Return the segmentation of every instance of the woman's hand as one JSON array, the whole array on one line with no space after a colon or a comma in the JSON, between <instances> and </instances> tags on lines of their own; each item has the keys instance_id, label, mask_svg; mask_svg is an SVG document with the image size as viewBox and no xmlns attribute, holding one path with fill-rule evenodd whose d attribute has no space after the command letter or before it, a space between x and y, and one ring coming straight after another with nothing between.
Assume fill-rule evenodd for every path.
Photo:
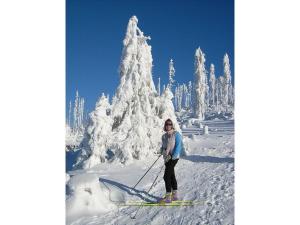
<instances>
[{"instance_id":1,"label":"woman's hand","mask_svg":"<svg viewBox=\"0 0 300 225\"><path fill-rule=\"evenodd\" d=\"M166 150L162 147L161 147L158 153L160 154L164 154L162 153Z\"/></svg>"},{"instance_id":2,"label":"woman's hand","mask_svg":"<svg viewBox=\"0 0 300 225\"><path fill-rule=\"evenodd\" d=\"M165 149L164 149L162 153L165 163L166 163L171 159L172 159L171 155L169 153L168 155Z\"/></svg>"},{"instance_id":3,"label":"woman's hand","mask_svg":"<svg viewBox=\"0 0 300 225\"><path fill-rule=\"evenodd\" d=\"M171 155L167 155L166 158L165 162L166 160L166 163L170 160L172 159Z\"/></svg>"}]
</instances>

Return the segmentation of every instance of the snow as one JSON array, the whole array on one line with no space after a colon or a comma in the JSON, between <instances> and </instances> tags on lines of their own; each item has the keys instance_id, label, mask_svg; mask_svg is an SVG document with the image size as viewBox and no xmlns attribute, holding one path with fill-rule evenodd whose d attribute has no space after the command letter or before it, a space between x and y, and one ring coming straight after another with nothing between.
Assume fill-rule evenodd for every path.
<instances>
[{"instance_id":1,"label":"snow","mask_svg":"<svg viewBox=\"0 0 300 225\"><path fill-rule=\"evenodd\" d=\"M70 179L70 175L66 173L66 185Z\"/></svg>"},{"instance_id":2,"label":"snow","mask_svg":"<svg viewBox=\"0 0 300 225\"><path fill-rule=\"evenodd\" d=\"M78 91L76 97L74 115L74 127L70 128L70 119L66 127L66 144L75 143L78 148L66 152L66 221L68 225L97 224L193 224L234 224L234 123L233 104L228 104L229 99L233 102L229 92L235 91L230 87L231 81L228 55L224 59L225 74L216 81L216 107L210 105L209 91L207 73L205 69L205 56L199 47L195 52L195 73L194 98L192 98L192 84L186 85L178 85L175 90L175 103L179 111L175 113L173 101L172 87L175 71L172 59L169 65L169 83L160 94L160 78L157 92L152 77L152 60L151 47L148 43L151 37L145 36L138 26L138 18L134 16L129 19L123 44L123 48L119 70L120 74L120 82L110 104L109 97L102 93L95 105L95 109L89 114L89 121L86 127L82 128L84 100L80 101ZM185 200L194 200L202 202L194 206L184 207L142 207L134 221L129 217L137 211L137 206L120 206L119 203L125 203L131 201L157 201L165 192L165 186L163 176L164 163L162 158L157 162L136 188L132 188L157 158L160 149L164 123L167 118L172 119L175 130L182 134L183 140L183 147L181 156L175 168L178 185L179 197ZM153 183L157 176L157 181Z\"/></svg>"},{"instance_id":3,"label":"snow","mask_svg":"<svg viewBox=\"0 0 300 225\"><path fill-rule=\"evenodd\" d=\"M158 156L151 156L146 160L137 160L129 165L118 163L103 163L89 169L69 171L70 179L68 183L72 191L67 201L67 224L99 224L169 224L234 224L234 120L221 121L213 120L211 121L203 121L204 125L209 127L210 135L203 135L199 128L194 126L183 129L184 140L188 155L181 158L175 168L180 197L186 200L196 200L203 201L203 203L190 207L145 207L140 210L136 219L132 220L130 215L135 213L137 206L117 206L118 202L138 201L145 200L151 201L156 200L165 192L163 177L163 172L159 174L159 178L150 193L146 193L163 165L163 159L159 160L136 188L132 188ZM188 138L191 133L195 139Z\"/></svg>"},{"instance_id":4,"label":"snow","mask_svg":"<svg viewBox=\"0 0 300 225\"><path fill-rule=\"evenodd\" d=\"M83 216L94 215L107 212L114 209L116 206L109 201L109 190L106 189L104 185L99 184L99 179L98 175L94 174L79 174L72 177L68 182L68 186L73 194L67 200L67 222Z\"/></svg>"},{"instance_id":5,"label":"snow","mask_svg":"<svg viewBox=\"0 0 300 225\"><path fill-rule=\"evenodd\" d=\"M209 126L204 126L204 134L207 134L205 135L209 134L208 127Z\"/></svg>"}]
</instances>

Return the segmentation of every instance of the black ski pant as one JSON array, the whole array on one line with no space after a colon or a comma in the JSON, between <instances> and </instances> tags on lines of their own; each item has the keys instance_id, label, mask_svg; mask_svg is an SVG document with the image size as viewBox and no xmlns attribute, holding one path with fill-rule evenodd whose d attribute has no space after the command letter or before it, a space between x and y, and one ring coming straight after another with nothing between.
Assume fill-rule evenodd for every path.
<instances>
[{"instance_id":1,"label":"black ski pant","mask_svg":"<svg viewBox=\"0 0 300 225\"><path fill-rule=\"evenodd\" d=\"M172 160L172 159L165 163L165 169L164 178L166 190L166 192L171 192L171 190L177 190L177 182L176 180L174 168L176 164L178 161L178 159Z\"/></svg>"}]
</instances>

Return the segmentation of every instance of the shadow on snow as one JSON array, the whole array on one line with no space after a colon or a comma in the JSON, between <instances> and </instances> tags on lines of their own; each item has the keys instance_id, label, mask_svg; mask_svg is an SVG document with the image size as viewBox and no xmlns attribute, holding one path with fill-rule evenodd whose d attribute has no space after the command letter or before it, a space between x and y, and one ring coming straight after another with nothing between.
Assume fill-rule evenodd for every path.
<instances>
[{"instance_id":1,"label":"shadow on snow","mask_svg":"<svg viewBox=\"0 0 300 225\"><path fill-rule=\"evenodd\" d=\"M189 156L185 156L181 158L187 160L194 162L200 162L217 163L234 163L234 158L228 157L223 158L210 156L193 155L187 155Z\"/></svg>"},{"instance_id":2,"label":"shadow on snow","mask_svg":"<svg viewBox=\"0 0 300 225\"><path fill-rule=\"evenodd\" d=\"M99 178L99 182L103 182L104 185L109 189L106 184L108 184L116 187L124 191L130 195L139 197L141 200L149 202L155 202L159 200L160 198L156 196L146 193L148 192L138 190L123 184L119 183L115 181L110 180L103 178ZM156 200L153 200L154 199Z\"/></svg>"}]
</instances>

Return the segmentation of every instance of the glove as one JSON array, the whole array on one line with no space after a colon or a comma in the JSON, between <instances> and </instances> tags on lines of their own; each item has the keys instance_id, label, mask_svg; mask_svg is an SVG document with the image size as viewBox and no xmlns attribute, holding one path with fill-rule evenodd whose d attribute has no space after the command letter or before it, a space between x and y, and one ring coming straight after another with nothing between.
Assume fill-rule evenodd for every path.
<instances>
[{"instance_id":1,"label":"glove","mask_svg":"<svg viewBox=\"0 0 300 225\"><path fill-rule=\"evenodd\" d=\"M161 147L158 152L160 154L164 155L164 153L166 149L165 149L162 147Z\"/></svg>"},{"instance_id":2,"label":"glove","mask_svg":"<svg viewBox=\"0 0 300 225\"><path fill-rule=\"evenodd\" d=\"M170 160L172 159L171 155L167 155L165 161L166 163Z\"/></svg>"}]
</instances>

